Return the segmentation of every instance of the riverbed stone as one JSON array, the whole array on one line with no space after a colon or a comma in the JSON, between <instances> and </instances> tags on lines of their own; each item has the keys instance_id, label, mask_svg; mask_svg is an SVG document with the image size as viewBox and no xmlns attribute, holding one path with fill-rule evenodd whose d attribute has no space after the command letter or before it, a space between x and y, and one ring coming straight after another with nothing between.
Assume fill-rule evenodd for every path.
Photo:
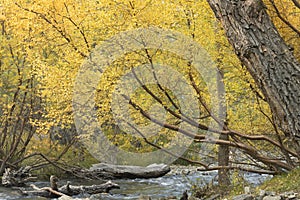
<instances>
[{"instance_id":1,"label":"riverbed stone","mask_svg":"<svg viewBox=\"0 0 300 200\"><path fill-rule=\"evenodd\" d=\"M283 197L283 199L291 200L295 200L299 198L298 195L298 193L292 192L286 192L282 194L279 195Z\"/></svg>"},{"instance_id":2,"label":"riverbed stone","mask_svg":"<svg viewBox=\"0 0 300 200\"><path fill-rule=\"evenodd\" d=\"M266 196L266 191L264 190L260 190L259 195L259 196L263 196L261 197Z\"/></svg>"},{"instance_id":3,"label":"riverbed stone","mask_svg":"<svg viewBox=\"0 0 300 200\"><path fill-rule=\"evenodd\" d=\"M265 197L266 196L276 196L276 192L272 191L266 191Z\"/></svg>"},{"instance_id":4,"label":"riverbed stone","mask_svg":"<svg viewBox=\"0 0 300 200\"><path fill-rule=\"evenodd\" d=\"M250 194L251 193L250 188L251 187L248 186L244 187L244 190L245 194Z\"/></svg>"},{"instance_id":5,"label":"riverbed stone","mask_svg":"<svg viewBox=\"0 0 300 200\"><path fill-rule=\"evenodd\" d=\"M295 195L290 195L286 198L289 200L293 200L297 199L297 196Z\"/></svg>"},{"instance_id":6,"label":"riverbed stone","mask_svg":"<svg viewBox=\"0 0 300 200\"><path fill-rule=\"evenodd\" d=\"M252 195L248 194L241 194L243 195L239 195L232 198L232 200L254 200L254 197Z\"/></svg>"},{"instance_id":7,"label":"riverbed stone","mask_svg":"<svg viewBox=\"0 0 300 200\"><path fill-rule=\"evenodd\" d=\"M69 196L62 196L57 199L59 200L73 200L73 198Z\"/></svg>"},{"instance_id":8,"label":"riverbed stone","mask_svg":"<svg viewBox=\"0 0 300 200\"><path fill-rule=\"evenodd\" d=\"M266 196L262 199L265 200L281 200L281 196Z\"/></svg>"}]
</instances>

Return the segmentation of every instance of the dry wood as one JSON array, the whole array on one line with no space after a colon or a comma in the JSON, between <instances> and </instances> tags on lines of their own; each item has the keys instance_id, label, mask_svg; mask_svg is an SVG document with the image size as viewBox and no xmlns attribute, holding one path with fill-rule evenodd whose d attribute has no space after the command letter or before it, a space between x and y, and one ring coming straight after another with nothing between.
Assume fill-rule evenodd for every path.
<instances>
[{"instance_id":1,"label":"dry wood","mask_svg":"<svg viewBox=\"0 0 300 200\"><path fill-rule=\"evenodd\" d=\"M50 176L50 183L51 187L46 187L40 188L33 184L29 185L35 190L29 191L22 191L22 195L39 196L49 198L54 198L63 197L67 199L72 199L71 196L85 193L88 194L108 193L111 189L116 189L121 188L116 184L110 181L107 182L103 184L98 185L84 186L85 185L76 186L70 185L69 181L66 185L65 185L61 187L56 190L57 183L58 179L54 176Z\"/></svg>"},{"instance_id":2,"label":"dry wood","mask_svg":"<svg viewBox=\"0 0 300 200\"><path fill-rule=\"evenodd\" d=\"M62 196L71 198L71 197L61 192L55 190L50 187L46 187L40 188L33 184L29 185L35 190L36 190L36 192L40 191L41 193L45 193L45 197L47 197L52 194L56 195L58 197L62 197ZM43 195L38 195L41 196ZM39 192L38 194L40 194Z\"/></svg>"}]
</instances>

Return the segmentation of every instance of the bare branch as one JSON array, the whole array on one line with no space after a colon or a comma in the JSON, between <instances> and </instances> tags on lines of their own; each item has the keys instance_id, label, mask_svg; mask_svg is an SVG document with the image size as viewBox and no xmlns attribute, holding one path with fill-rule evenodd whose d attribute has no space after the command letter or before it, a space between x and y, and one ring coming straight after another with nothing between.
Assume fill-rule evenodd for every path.
<instances>
[{"instance_id":1,"label":"bare branch","mask_svg":"<svg viewBox=\"0 0 300 200\"><path fill-rule=\"evenodd\" d=\"M299 30L294 26L286 19L282 16L274 1L275 0L269 0L275 11L278 17L290 28L300 36L300 30ZM298 3L299 4L296 0L293 1L297 7Z\"/></svg>"},{"instance_id":2,"label":"bare branch","mask_svg":"<svg viewBox=\"0 0 300 200\"><path fill-rule=\"evenodd\" d=\"M178 115L175 111L174 111L169 108L165 105L163 103L161 99L157 96L144 84L142 82L138 77L133 68L132 70L133 74L135 77L135 78L144 90L155 100L161 105L163 106L165 110L166 110L171 114L178 119L182 120L195 127L197 127L203 130L209 130L209 128L208 127L193 120L189 117L183 114L180 110L181 109L177 109L179 113ZM207 117L206 115L205 118ZM163 88L162 90L164 90ZM216 129L215 131L217 131Z\"/></svg>"},{"instance_id":3,"label":"bare branch","mask_svg":"<svg viewBox=\"0 0 300 200\"><path fill-rule=\"evenodd\" d=\"M235 169L243 171L255 173L262 174L267 174L274 175L279 173L274 171L268 170L264 170L249 168L244 168L240 166L217 166L215 167L210 167L207 169L196 169L199 171L212 171L222 169L234 170Z\"/></svg>"},{"instance_id":4,"label":"bare branch","mask_svg":"<svg viewBox=\"0 0 300 200\"><path fill-rule=\"evenodd\" d=\"M292 0L292 1L296 7L300 9L300 3L296 0Z\"/></svg>"},{"instance_id":5,"label":"bare branch","mask_svg":"<svg viewBox=\"0 0 300 200\"><path fill-rule=\"evenodd\" d=\"M172 156L188 162L188 163L200 165L204 167L206 169L208 169L208 165L205 164L205 163L197 161L191 160L175 154L155 144L150 142L142 133L142 132L137 129L136 127L131 124L127 122L127 124L135 130L143 139L146 143L158 149L159 149Z\"/></svg>"},{"instance_id":6,"label":"bare branch","mask_svg":"<svg viewBox=\"0 0 300 200\"><path fill-rule=\"evenodd\" d=\"M69 16L62 16L62 17L67 19L75 26L78 31L79 29L79 31L83 38L88 50L90 50L90 46L86 36L84 32L74 20ZM70 15L69 12L68 7L66 3L64 3L64 5L68 14L69 15Z\"/></svg>"},{"instance_id":7,"label":"bare branch","mask_svg":"<svg viewBox=\"0 0 300 200\"><path fill-rule=\"evenodd\" d=\"M146 143L156 148L161 150L170 155L193 164L202 165L200 166L204 167L203 169L201 168L196 169L199 171L212 171L222 169L226 169L230 170L234 169L238 169L242 171L244 171L262 174L276 174L279 172L268 170L250 168L246 168L239 166L215 166L211 167L208 165L202 162L191 160L181 156L179 156L157 145L150 142L136 127L131 124L127 122L127 124L133 128L143 139Z\"/></svg>"}]
</instances>

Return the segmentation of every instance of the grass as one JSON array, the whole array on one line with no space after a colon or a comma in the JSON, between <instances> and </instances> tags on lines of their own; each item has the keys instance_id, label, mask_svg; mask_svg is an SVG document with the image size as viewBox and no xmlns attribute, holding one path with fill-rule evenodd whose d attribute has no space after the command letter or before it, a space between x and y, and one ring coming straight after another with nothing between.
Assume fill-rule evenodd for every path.
<instances>
[{"instance_id":1,"label":"grass","mask_svg":"<svg viewBox=\"0 0 300 200\"><path fill-rule=\"evenodd\" d=\"M260 189L261 190L272 191L280 193L290 191L296 192L300 192L300 167L297 168L289 172L284 174L278 175L269 180L268 180L258 187L256 189L258 193Z\"/></svg>"},{"instance_id":2,"label":"grass","mask_svg":"<svg viewBox=\"0 0 300 200\"><path fill-rule=\"evenodd\" d=\"M254 195L258 195L261 189L262 190L276 192L276 193L293 192L300 193L300 167L298 167L288 173L286 173L274 176L273 178L266 181L258 187L253 188L252 192ZM221 195L222 199L231 199L237 195L243 194L245 186L252 186L244 180L243 177L240 177L237 172L234 172L231 178L232 185L227 189L228 193L225 192L225 197ZM213 194L222 193L222 189L221 189L216 185L207 185L203 187L195 187L193 191L193 195L197 197L211 196Z\"/></svg>"}]
</instances>

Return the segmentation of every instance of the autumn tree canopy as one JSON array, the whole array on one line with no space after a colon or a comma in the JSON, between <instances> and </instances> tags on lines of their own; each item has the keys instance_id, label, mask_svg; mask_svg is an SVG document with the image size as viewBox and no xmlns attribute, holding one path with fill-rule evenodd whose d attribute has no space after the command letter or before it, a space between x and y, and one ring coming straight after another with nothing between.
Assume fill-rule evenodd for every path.
<instances>
[{"instance_id":1,"label":"autumn tree canopy","mask_svg":"<svg viewBox=\"0 0 300 200\"><path fill-rule=\"evenodd\" d=\"M72 104L75 80L82 65L90 56L92 51L120 33L137 29L153 27L178 33L195 42L205 50L218 70L218 77L210 77L224 83L225 96L220 105L226 117L222 119L214 111L213 100L216 96L209 92L209 86L195 68L194 63L173 52L148 48L127 52L109 64L100 79L95 92L95 103L94 107L101 130L113 145L128 152L145 153L168 147L178 132L193 140L191 146L184 152L171 156L180 157L185 162L193 163L201 166L203 170L225 169L239 169L273 174L292 169L299 164L299 146L296 140L299 135L299 61L299 7L296 1L279 0L259 1L190 1L186 0L162 1L147 1L108 0L102 1L82 0L49 1L1 0L0 7L1 44L0 49L0 142L1 174L6 166L18 167L24 160L39 157L37 168L51 162L62 167L64 156L70 149L79 155L78 141L82 140L89 135L76 134ZM123 94L123 98L127 100L129 116L140 127L150 127L154 131L159 130L156 135L145 137L144 129L138 129L120 116L127 128L120 127L112 110L112 99L119 82L126 73L131 73L140 87L129 96ZM164 78L156 75L161 72L154 69L157 64L170 67L178 72L191 90L189 94L196 100L197 115L187 115L179 104L180 100L170 88L161 85ZM230 146L231 157L227 166L216 165L218 145ZM156 80L151 84L142 84L146 74ZM191 135L188 129L179 128L184 124L198 130ZM139 73L137 66L146 66L147 73ZM210 150L203 152L204 147Z\"/></svg>"}]
</instances>

